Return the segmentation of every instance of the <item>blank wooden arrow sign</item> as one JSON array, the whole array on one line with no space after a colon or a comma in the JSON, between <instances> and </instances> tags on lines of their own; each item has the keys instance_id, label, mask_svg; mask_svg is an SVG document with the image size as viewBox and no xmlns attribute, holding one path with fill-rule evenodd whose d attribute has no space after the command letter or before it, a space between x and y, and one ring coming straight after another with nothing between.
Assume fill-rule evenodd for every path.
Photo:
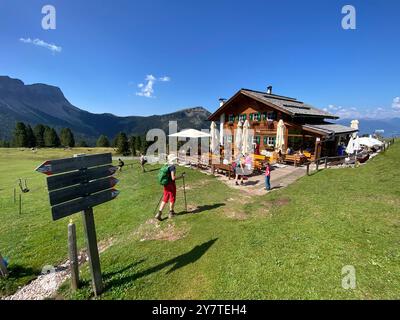
<instances>
[{"instance_id":1,"label":"blank wooden arrow sign","mask_svg":"<svg viewBox=\"0 0 400 320\"><path fill-rule=\"evenodd\" d=\"M62 159L54 160L50 160L45 162L35 169L36 171L47 175L51 175L63 173L71 171L78 170L85 168L95 167L103 165L112 163L112 156L110 152L106 154L100 154L78 157Z\"/></svg>"},{"instance_id":2,"label":"blank wooden arrow sign","mask_svg":"<svg viewBox=\"0 0 400 320\"><path fill-rule=\"evenodd\" d=\"M89 209L114 199L119 195L119 191L114 189L110 189L81 198L74 199L74 200L57 205L52 207L52 212L53 220L57 220L66 217L75 213Z\"/></svg>"},{"instance_id":3,"label":"blank wooden arrow sign","mask_svg":"<svg viewBox=\"0 0 400 320\"><path fill-rule=\"evenodd\" d=\"M112 166L112 157L110 152L106 154L90 155L64 159L46 161L35 169L36 171L47 175L47 183L53 220L57 220L71 215L78 212L83 211L83 219L90 267L92 278L93 288L96 295L100 294L103 289L101 274L100 262L97 245L97 240L93 212L93 207L115 199L120 192L113 187L119 182L113 175L116 171L116 167Z\"/></svg>"}]
</instances>

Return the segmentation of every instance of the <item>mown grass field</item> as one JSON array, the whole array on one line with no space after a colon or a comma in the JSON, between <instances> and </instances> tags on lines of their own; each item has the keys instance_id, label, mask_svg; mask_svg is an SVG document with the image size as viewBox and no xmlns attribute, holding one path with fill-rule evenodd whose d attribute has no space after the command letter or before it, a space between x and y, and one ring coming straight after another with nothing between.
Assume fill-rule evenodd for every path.
<instances>
[{"instance_id":1,"label":"mown grass field","mask_svg":"<svg viewBox=\"0 0 400 320\"><path fill-rule=\"evenodd\" d=\"M143 174L137 164L118 175L120 195L117 200L95 208L96 227L99 241L113 244L100 255L106 292L99 299L400 299L400 168L400 144L398 140L388 151L359 168L325 170L301 179L287 188L278 190L263 196L251 197L230 188L213 177L187 169L188 203L193 213L179 215L172 221L166 220L159 224L150 222L161 191L156 179L157 167L148 167L151 172ZM30 151L0 149L0 252L10 259L11 278L0 281L0 295L8 295L35 277L45 265L57 265L67 259L67 219L52 223L45 186L45 176L32 171L42 160L68 156L82 151L39 150L35 155ZM88 267L84 265L82 269L83 288L72 294L67 282L58 294L65 299L88 299L92 297ZM27 177L31 192L23 197L23 212L20 216L12 200L12 191L18 177ZM356 290L342 289L342 267L352 265L356 270ZM80 214L72 217L78 228L78 246L85 247ZM180 191L176 212L183 212L183 196Z\"/></svg>"}]
</instances>

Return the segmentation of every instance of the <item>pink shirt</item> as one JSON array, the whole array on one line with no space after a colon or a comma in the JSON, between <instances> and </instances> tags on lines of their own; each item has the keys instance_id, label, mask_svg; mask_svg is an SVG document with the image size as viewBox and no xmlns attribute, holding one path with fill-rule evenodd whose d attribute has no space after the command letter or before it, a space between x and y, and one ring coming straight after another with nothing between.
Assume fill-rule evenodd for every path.
<instances>
[{"instance_id":1,"label":"pink shirt","mask_svg":"<svg viewBox=\"0 0 400 320\"><path fill-rule=\"evenodd\" d=\"M270 176L270 175L271 171L270 173L270 168L268 165L265 172L265 176Z\"/></svg>"}]
</instances>

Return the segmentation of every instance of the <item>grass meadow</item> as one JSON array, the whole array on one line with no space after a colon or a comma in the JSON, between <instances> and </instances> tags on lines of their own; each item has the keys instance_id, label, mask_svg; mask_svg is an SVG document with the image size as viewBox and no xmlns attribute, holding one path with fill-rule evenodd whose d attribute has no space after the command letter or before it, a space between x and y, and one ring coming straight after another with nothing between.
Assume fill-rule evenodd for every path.
<instances>
[{"instance_id":1,"label":"grass meadow","mask_svg":"<svg viewBox=\"0 0 400 320\"><path fill-rule=\"evenodd\" d=\"M105 290L99 299L400 299L400 144L398 140L390 149L359 168L329 169L302 178L288 187L262 196L252 196L230 188L216 178L197 171L178 167L178 175L185 169L189 213L184 212L182 182L177 182L178 188L177 217L156 224L152 218L162 190L157 181L158 166L147 166L148 172L143 174L138 163L118 174L120 195L117 199L94 209L99 245L108 244L100 256ZM70 219L77 223L78 246L81 250L85 246L80 213L56 222L52 222L46 187L45 176L33 171L42 161L70 156L75 153L97 153L108 151L95 149L66 150L42 149L35 153L29 150L0 149L0 253L9 259L10 278L0 280L0 297L11 294L36 277L45 265L58 265L67 259L67 225ZM85 263L81 268L82 287L76 292L71 292L67 281L59 290L58 299L92 299L89 268ZM13 190L19 178L26 178L31 192L23 195L22 214L13 200ZM342 289L342 268L349 265L354 266L356 273L356 289L348 290Z\"/></svg>"}]
</instances>

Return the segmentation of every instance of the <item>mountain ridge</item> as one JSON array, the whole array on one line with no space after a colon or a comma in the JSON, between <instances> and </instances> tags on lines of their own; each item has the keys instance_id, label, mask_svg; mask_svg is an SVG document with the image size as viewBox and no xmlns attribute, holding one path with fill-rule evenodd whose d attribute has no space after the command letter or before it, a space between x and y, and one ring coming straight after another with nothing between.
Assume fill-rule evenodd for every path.
<instances>
[{"instance_id":1,"label":"mountain ridge","mask_svg":"<svg viewBox=\"0 0 400 320\"><path fill-rule=\"evenodd\" d=\"M92 144L102 133L112 139L118 132L123 131L129 134L142 135L152 128L158 128L168 131L168 120L177 120L180 129L189 128L201 129L210 126L207 122L210 112L201 106L191 107L162 115L140 116L120 116L109 113L96 114L79 108L71 104L59 87L39 83L26 85L22 80L10 78L9 76L0 76L0 139L10 140L16 121L21 121L31 125L42 124L52 126L59 130L63 127L68 127L72 129L78 139L83 139Z\"/></svg>"}]
</instances>

